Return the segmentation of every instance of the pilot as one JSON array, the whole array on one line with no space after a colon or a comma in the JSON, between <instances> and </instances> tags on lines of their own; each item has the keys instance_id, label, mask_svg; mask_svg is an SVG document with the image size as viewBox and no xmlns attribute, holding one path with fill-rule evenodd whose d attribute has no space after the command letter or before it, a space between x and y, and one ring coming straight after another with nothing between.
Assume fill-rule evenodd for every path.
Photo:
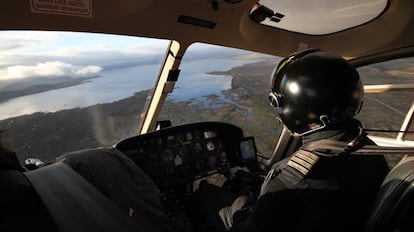
<instances>
[{"instance_id":1,"label":"pilot","mask_svg":"<svg viewBox=\"0 0 414 232\"><path fill-rule=\"evenodd\" d=\"M233 231L354 231L361 229L375 195L388 171L388 167L383 155L366 156L346 155L330 157L318 156L311 153L301 154L296 153L278 162L272 167L261 187L260 194L255 202L249 202L247 196L242 196L236 199L232 205L222 208L219 213L221 220L227 229ZM359 144L373 144L363 132L362 124L354 117L359 111L361 107L364 93L362 84L358 73L353 66L339 56L315 49L308 49L293 54L287 57L280 62L273 73L271 90L269 96L270 103L276 110L279 118L292 133L302 136L303 147L310 142L326 139L348 142L359 141ZM304 160L311 161L304 164Z\"/></svg>"}]
</instances>

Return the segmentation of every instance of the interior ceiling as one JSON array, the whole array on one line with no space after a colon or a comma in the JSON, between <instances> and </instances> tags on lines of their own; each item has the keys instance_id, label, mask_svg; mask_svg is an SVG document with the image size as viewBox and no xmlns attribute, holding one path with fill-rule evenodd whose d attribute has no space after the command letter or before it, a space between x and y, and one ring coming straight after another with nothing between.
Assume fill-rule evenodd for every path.
<instances>
[{"instance_id":1,"label":"interior ceiling","mask_svg":"<svg viewBox=\"0 0 414 232\"><path fill-rule=\"evenodd\" d=\"M361 26L328 35L313 36L295 33L258 24L252 21L249 16L249 11L256 1L252 0L243 0L239 3L231 4L224 0L188 0L176 1L154 0L63 0L67 2L80 2L91 4L91 17L85 17L77 15L70 15L54 14L50 12L42 13L36 13L32 11L33 4L40 3L55 2L52 0L2 0L2 7L0 7L0 30L54 30L100 32L176 40L184 47L194 42L201 42L239 48L281 56L285 56L296 50L301 46L315 47L351 58L364 56L402 48L408 48L414 46L414 0L392 0L384 13L374 20ZM202 27L178 22L179 15L206 20L214 24L214 28ZM213 3L217 3L217 9L213 8Z\"/></svg>"},{"instance_id":2,"label":"interior ceiling","mask_svg":"<svg viewBox=\"0 0 414 232\"><path fill-rule=\"evenodd\" d=\"M267 25L292 31L313 35L322 35L336 32L366 23L379 16L384 11L388 4L388 0L315 0L311 1L307 0L296 0L292 1L280 0L260 0L253 13L266 11L270 16L261 22L261 24Z\"/></svg>"}]
</instances>

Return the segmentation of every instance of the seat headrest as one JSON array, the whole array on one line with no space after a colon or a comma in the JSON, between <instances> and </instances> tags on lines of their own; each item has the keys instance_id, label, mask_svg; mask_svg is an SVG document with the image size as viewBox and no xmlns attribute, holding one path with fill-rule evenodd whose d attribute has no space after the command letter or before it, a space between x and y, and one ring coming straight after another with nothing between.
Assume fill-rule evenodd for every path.
<instances>
[{"instance_id":1,"label":"seat headrest","mask_svg":"<svg viewBox=\"0 0 414 232\"><path fill-rule=\"evenodd\" d=\"M365 227L365 231L389 231L399 227L398 223L404 220L406 210L413 204L414 200L414 156L406 156L391 170L384 180L370 213Z\"/></svg>"}]
</instances>

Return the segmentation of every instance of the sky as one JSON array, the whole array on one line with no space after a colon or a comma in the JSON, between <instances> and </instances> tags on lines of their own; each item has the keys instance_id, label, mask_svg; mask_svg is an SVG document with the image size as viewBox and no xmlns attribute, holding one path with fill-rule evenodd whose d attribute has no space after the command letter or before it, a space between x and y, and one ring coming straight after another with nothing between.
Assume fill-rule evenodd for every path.
<instances>
[{"instance_id":1,"label":"sky","mask_svg":"<svg viewBox=\"0 0 414 232\"><path fill-rule=\"evenodd\" d=\"M19 79L30 77L44 78L51 77L83 77L97 74L103 70L127 65L132 62L136 65L140 63L146 63L161 59L169 42L164 40L140 38L124 36L84 33L62 32L9 31L0 31L0 81L6 80Z\"/></svg>"},{"instance_id":2,"label":"sky","mask_svg":"<svg viewBox=\"0 0 414 232\"><path fill-rule=\"evenodd\" d=\"M115 101L130 96L136 92L151 88L154 84L168 45L169 41L163 40L114 35L71 32L20 31L0 31L0 95L8 96L13 91L23 94L32 89L39 88L33 86L60 86L56 83L79 83L65 78L100 77L81 84L61 89L50 89L27 96L21 94L0 103L4 117L10 117L40 111L48 112L75 107L84 107L89 105ZM219 76L205 74L212 71L224 71L236 66L262 58L263 55L245 52L240 50L202 44L198 43L190 46L185 55L181 64L181 73L180 78L175 87L174 92L180 92L174 95L175 99L189 98L229 88L232 79Z\"/></svg>"},{"instance_id":3,"label":"sky","mask_svg":"<svg viewBox=\"0 0 414 232\"><path fill-rule=\"evenodd\" d=\"M24 31L0 31L0 82L18 80L26 78L69 77L75 78L96 75L105 70L109 70L119 68L126 68L143 64L149 64L160 63L164 55L170 41L164 40L114 35L71 32ZM213 47L200 44L191 45L191 51L185 58L191 55L191 60L186 61L203 59L213 56L231 54L237 54L236 49L224 49L218 46Z\"/></svg>"}]
</instances>

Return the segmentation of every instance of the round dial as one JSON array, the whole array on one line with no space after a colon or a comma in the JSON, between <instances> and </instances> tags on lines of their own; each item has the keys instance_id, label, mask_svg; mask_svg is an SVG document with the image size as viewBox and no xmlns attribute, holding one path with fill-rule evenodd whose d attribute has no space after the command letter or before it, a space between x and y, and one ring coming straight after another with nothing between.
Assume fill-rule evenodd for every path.
<instances>
[{"instance_id":1,"label":"round dial","mask_svg":"<svg viewBox=\"0 0 414 232\"><path fill-rule=\"evenodd\" d=\"M175 166L179 166L183 164L183 160L181 156L180 155L176 155L174 159L174 162Z\"/></svg>"},{"instance_id":2,"label":"round dial","mask_svg":"<svg viewBox=\"0 0 414 232\"><path fill-rule=\"evenodd\" d=\"M217 165L217 160L216 156L210 156L208 159L208 164L210 168L215 168Z\"/></svg>"},{"instance_id":3,"label":"round dial","mask_svg":"<svg viewBox=\"0 0 414 232\"><path fill-rule=\"evenodd\" d=\"M227 156L225 152L223 152L220 154L220 158L221 162L227 162Z\"/></svg>"},{"instance_id":4,"label":"round dial","mask_svg":"<svg viewBox=\"0 0 414 232\"><path fill-rule=\"evenodd\" d=\"M210 141L207 143L207 149L208 151L212 151L215 150L215 146L216 147L214 143Z\"/></svg>"},{"instance_id":5,"label":"round dial","mask_svg":"<svg viewBox=\"0 0 414 232\"><path fill-rule=\"evenodd\" d=\"M203 149L202 148L202 144L200 143L195 143L193 147L192 148L195 153L200 153Z\"/></svg>"},{"instance_id":6,"label":"round dial","mask_svg":"<svg viewBox=\"0 0 414 232\"><path fill-rule=\"evenodd\" d=\"M189 154L189 149L186 147L182 147L179 152L180 155L184 158L188 156Z\"/></svg>"},{"instance_id":7,"label":"round dial","mask_svg":"<svg viewBox=\"0 0 414 232\"><path fill-rule=\"evenodd\" d=\"M185 136L188 141L191 141L193 138L193 136L191 132L187 132Z\"/></svg>"}]
</instances>

